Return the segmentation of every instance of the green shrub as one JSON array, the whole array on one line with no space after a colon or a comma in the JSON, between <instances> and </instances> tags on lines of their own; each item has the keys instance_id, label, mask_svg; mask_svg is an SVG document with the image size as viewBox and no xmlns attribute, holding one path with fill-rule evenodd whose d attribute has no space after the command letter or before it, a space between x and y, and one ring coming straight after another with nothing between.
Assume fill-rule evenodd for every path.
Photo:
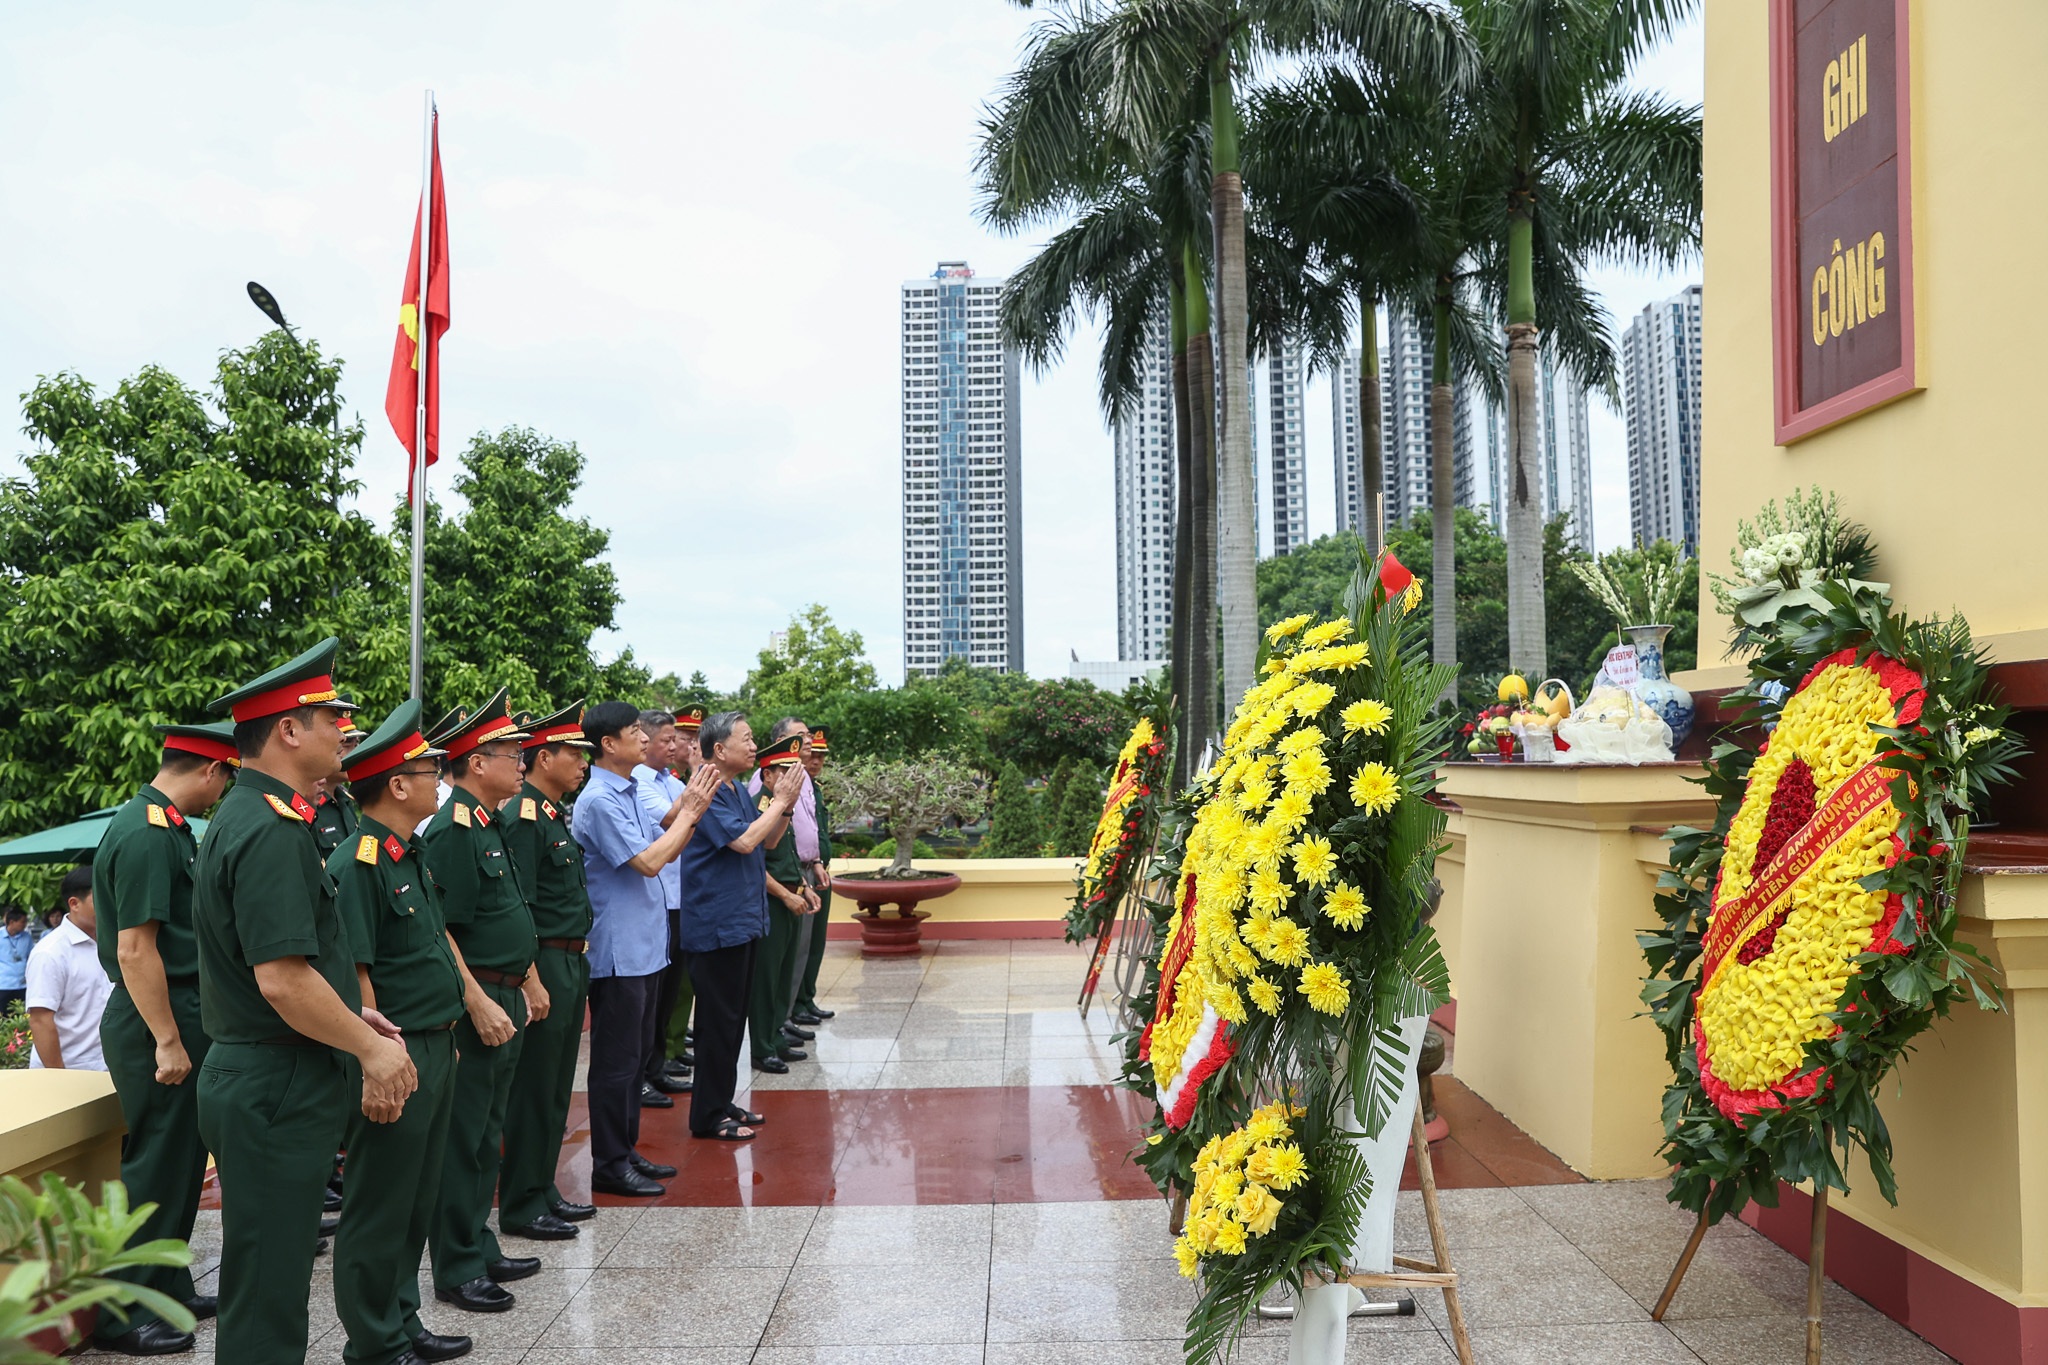
<instances>
[{"instance_id":1,"label":"green shrub","mask_svg":"<svg viewBox=\"0 0 2048 1365\"><path fill-rule=\"evenodd\" d=\"M1038 806L1021 771L1014 762L1006 762L995 785L994 809L989 830L980 847L979 856L992 858L1036 857L1045 836Z\"/></svg>"},{"instance_id":2,"label":"green shrub","mask_svg":"<svg viewBox=\"0 0 2048 1365\"><path fill-rule=\"evenodd\" d=\"M866 856L877 858L894 859L897 845L895 838L887 838L872 847ZM914 859L933 859L940 855L923 839L914 840L912 855Z\"/></svg>"}]
</instances>

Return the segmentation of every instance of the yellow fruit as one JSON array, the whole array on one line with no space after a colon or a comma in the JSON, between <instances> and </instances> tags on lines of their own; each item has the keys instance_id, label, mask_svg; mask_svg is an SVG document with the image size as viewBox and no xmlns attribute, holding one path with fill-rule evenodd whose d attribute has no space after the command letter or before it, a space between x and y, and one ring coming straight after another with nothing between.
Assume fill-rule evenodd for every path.
<instances>
[{"instance_id":1,"label":"yellow fruit","mask_svg":"<svg viewBox=\"0 0 2048 1365\"><path fill-rule=\"evenodd\" d=\"M1524 699L1528 698L1528 685L1525 679L1517 674L1510 673L1501 680L1497 693L1497 700L1503 702L1519 698Z\"/></svg>"}]
</instances>

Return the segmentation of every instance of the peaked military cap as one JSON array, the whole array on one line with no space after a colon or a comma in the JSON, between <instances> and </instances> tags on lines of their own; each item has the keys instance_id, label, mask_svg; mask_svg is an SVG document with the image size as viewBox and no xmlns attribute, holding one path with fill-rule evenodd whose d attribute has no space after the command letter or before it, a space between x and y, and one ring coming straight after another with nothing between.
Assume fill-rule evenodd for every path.
<instances>
[{"instance_id":1,"label":"peaked military cap","mask_svg":"<svg viewBox=\"0 0 2048 1365\"><path fill-rule=\"evenodd\" d=\"M353 704L340 698L330 674L340 641L331 636L287 662L209 704L209 711L227 710L237 724L311 706L320 706L343 711L354 709Z\"/></svg>"},{"instance_id":2,"label":"peaked military cap","mask_svg":"<svg viewBox=\"0 0 2048 1365\"><path fill-rule=\"evenodd\" d=\"M233 738L234 722L223 721L203 725L161 724L154 728L164 736L163 749L192 753L210 760L221 761L239 768L241 760Z\"/></svg>"},{"instance_id":3,"label":"peaked military cap","mask_svg":"<svg viewBox=\"0 0 2048 1365\"><path fill-rule=\"evenodd\" d=\"M800 761L803 736L799 733L790 735L759 750L757 757L757 766L764 769L774 766L786 766Z\"/></svg>"},{"instance_id":4,"label":"peaked military cap","mask_svg":"<svg viewBox=\"0 0 2048 1365\"><path fill-rule=\"evenodd\" d=\"M588 750L594 748L582 731L583 700L578 701L546 717L536 718L528 712L521 712L514 722L520 729L528 732L528 736L522 743L522 748L531 749L553 744L564 744Z\"/></svg>"},{"instance_id":5,"label":"peaked military cap","mask_svg":"<svg viewBox=\"0 0 2048 1365\"><path fill-rule=\"evenodd\" d=\"M345 712L337 718L338 728L342 731L345 742L352 740L360 740L364 733L355 723L351 715ZM356 706L355 697L346 693L339 693L340 700L351 706Z\"/></svg>"},{"instance_id":6,"label":"peaked military cap","mask_svg":"<svg viewBox=\"0 0 2048 1365\"><path fill-rule=\"evenodd\" d=\"M524 729L512 720L508 712L508 688L501 687L488 701L473 711L458 707L442 720L428 736L431 743L443 747L450 758L461 757L485 743L506 739L524 741L530 737Z\"/></svg>"},{"instance_id":7,"label":"peaked military cap","mask_svg":"<svg viewBox=\"0 0 2048 1365\"><path fill-rule=\"evenodd\" d=\"M417 699L410 699L402 704L350 754L342 760L343 771L352 782L377 776L417 758L442 756L445 751L430 746L420 733L421 702Z\"/></svg>"},{"instance_id":8,"label":"peaked military cap","mask_svg":"<svg viewBox=\"0 0 2048 1365\"><path fill-rule=\"evenodd\" d=\"M809 727L810 733L810 747L814 752L825 754L830 752L827 734L827 727L820 725L813 725Z\"/></svg>"},{"instance_id":9,"label":"peaked military cap","mask_svg":"<svg viewBox=\"0 0 2048 1365\"><path fill-rule=\"evenodd\" d=\"M675 709L675 723L678 729L692 733L699 732L707 713L705 707L700 704L692 704Z\"/></svg>"}]
</instances>

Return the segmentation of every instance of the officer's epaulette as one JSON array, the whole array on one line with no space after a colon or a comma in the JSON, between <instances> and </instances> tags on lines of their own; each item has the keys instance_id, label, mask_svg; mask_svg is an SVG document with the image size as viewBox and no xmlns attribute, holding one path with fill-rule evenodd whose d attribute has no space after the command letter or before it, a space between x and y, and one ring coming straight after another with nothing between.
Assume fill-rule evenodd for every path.
<instances>
[{"instance_id":1,"label":"officer's epaulette","mask_svg":"<svg viewBox=\"0 0 2048 1365\"><path fill-rule=\"evenodd\" d=\"M531 797L521 798L519 809L519 817L524 820L533 821L537 819L537 801Z\"/></svg>"},{"instance_id":2,"label":"officer's epaulette","mask_svg":"<svg viewBox=\"0 0 2048 1365\"><path fill-rule=\"evenodd\" d=\"M149 824L161 828L168 828L170 823L163 807L154 803L146 803L146 817Z\"/></svg>"},{"instance_id":3,"label":"officer's epaulette","mask_svg":"<svg viewBox=\"0 0 2048 1365\"><path fill-rule=\"evenodd\" d=\"M763 812L767 810L772 803L773 798L768 792L764 791L757 796L757 810Z\"/></svg>"},{"instance_id":4,"label":"officer's epaulette","mask_svg":"<svg viewBox=\"0 0 2048 1365\"><path fill-rule=\"evenodd\" d=\"M377 840L373 836L365 834L359 838L355 855L355 859L361 863L373 865L377 862L378 854L378 847Z\"/></svg>"},{"instance_id":5,"label":"officer's epaulette","mask_svg":"<svg viewBox=\"0 0 2048 1365\"><path fill-rule=\"evenodd\" d=\"M276 813L282 817L297 821L306 822L305 817L301 815L291 806L273 794L265 793L264 797L266 801Z\"/></svg>"},{"instance_id":6,"label":"officer's epaulette","mask_svg":"<svg viewBox=\"0 0 2048 1365\"><path fill-rule=\"evenodd\" d=\"M452 805L451 818L454 824L468 829L472 824L469 808L459 802Z\"/></svg>"}]
</instances>

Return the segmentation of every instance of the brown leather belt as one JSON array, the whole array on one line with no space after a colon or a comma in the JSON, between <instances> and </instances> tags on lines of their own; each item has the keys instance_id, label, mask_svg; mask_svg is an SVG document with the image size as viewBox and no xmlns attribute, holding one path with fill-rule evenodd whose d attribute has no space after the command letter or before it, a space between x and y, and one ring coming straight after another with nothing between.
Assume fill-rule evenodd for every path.
<instances>
[{"instance_id":1,"label":"brown leather belt","mask_svg":"<svg viewBox=\"0 0 2048 1365\"><path fill-rule=\"evenodd\" d=\"M523 969L517 974L506 973L473 966L468 968L472 977L480 983L503 987L521 987L531 968Z\"/></svg>"},{"instance_id":2,"label":"brown leather belt","mask_svg":"<svg viewBox=\"0 0 2048 1365\"><path fill-rule=\"evenodd\" d=\"M451 1020L441 1025L422 1028L406 1028L401 1031L403 1037L436 1036L455 1028L456 1020Z\"/></svg>"},{"instance_id":3,"label":"brown leather belt","mask_svg":"<svg viewBox=\"0 0 2048 1365\"><path fill-rule=\"evenodd\" d=\"M585 938L540 938L539 947L555 949L575 954L587 954L589 941Z\"/></svg>"}]
</instances>

